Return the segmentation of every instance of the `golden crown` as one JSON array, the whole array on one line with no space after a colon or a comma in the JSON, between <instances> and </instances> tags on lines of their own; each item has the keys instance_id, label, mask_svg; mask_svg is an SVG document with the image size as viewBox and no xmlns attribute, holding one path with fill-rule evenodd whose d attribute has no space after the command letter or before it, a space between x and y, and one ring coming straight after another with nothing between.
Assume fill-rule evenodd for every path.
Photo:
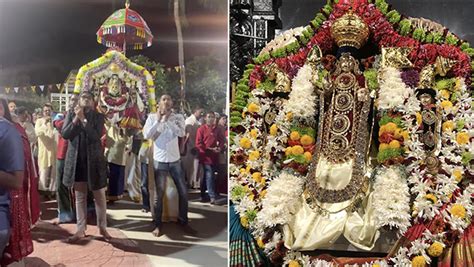
<instances>
[{"instance_id":1,"label":"golden crown","mask_svg":"<svg viewBox=\"0 0 474 267\"><path fill-rule=\"evenodd\" d=\"M359 16L355 14L351 11L350 11L341 17L336 20L331 27L331 34L334 39L339 47L344 46L350 46L359 49L365 44L368 38L369 34L369 29L367 25Z\"/></svg>"}]
</instances>

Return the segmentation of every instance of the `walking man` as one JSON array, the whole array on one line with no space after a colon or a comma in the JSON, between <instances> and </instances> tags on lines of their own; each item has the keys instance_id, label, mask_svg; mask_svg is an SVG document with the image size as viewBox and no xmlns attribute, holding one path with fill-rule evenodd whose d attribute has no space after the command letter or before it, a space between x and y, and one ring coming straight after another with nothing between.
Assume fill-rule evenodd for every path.
<instances>
[{"instance_id":1,"label":"walking man","mask_svg":"<svg viewBox=\"0 0 474 267\"><path fill-rule=\"evenodd\" d=\"M106 202L105 191L107 184L106 167L106 163L101 144L101 138L104 128L104 116L94 110L93 96L90 92L86 91L81 93L79 104L74 109L69 111L62 129L62 136L69 141L64 165L63 184L68 187L73 187L75 191L77 230L75 234L67 240L74 243L85 236L87 220L87 193L89 188L93 192L95 203L97 219L97 223L101 235L107 240L112 239L106 229L107 224L106 219Z\"/></svg>"},{"instance_id":2,"label":"walking man","mask_svg":"<svg viewBox=\"0 0 474 267\"><path fill-rule=\"evenodd\" d=\"M158 111L154 114L149 114L143 130L145 139L151 139L154 144L154 165L156 193L155 204L155 228L152 234L158 237L160 235L162 224L163 198L165 187L167 177L169 173L176 186L179 197L179 210L178 223L186 228L184 229L189 230L188 223L188 204L187 191L183 171L181 167L179 144L178 137L183 137L185 134L185 125L183 116L172 111L173 101L169 95L163 95L160 99Z\"/></svg>"}]
</instances>

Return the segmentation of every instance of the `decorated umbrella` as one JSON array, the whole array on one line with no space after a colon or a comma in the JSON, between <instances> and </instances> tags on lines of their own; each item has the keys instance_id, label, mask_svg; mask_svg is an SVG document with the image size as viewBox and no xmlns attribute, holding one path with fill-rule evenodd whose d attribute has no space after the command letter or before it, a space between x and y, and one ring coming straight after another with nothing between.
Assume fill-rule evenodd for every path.
<instances>
[{"instance_id":1,"label":"decorated umbrella","mask_svg":"<svg viewBox=\"0 0 474 267\"><path fill-rule=\"evenodd\" d=\"M125 8L116 11L106 19L97 32L97 41L102 44L108 47L122 47L124 52L126 51L127 47L130 49L139 50L152 45L153 36L145 20L135 11L129 8L129 0L126 0Z\"/></svg>"}]
</instances>

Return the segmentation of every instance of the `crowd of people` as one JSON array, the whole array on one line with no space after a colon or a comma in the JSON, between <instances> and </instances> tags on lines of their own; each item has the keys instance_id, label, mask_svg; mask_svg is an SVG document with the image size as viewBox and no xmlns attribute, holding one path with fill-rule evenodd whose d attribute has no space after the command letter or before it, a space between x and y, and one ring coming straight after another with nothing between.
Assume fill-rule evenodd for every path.
<instances>
[{"instance_id":1,"label":"crowd of people","mask_svg":"<svg viewBox=\"0 0 474 267\"><path fill-rule=\"evenodd\" d=\"M162 95L157 106L157 111L149 113L142 119L143 129L124 129L97 111L94 96L86 90L79 95L75 94L70 97L66 113L55 113L51 104L44 104L41 113L31 113L26 107L17 107L15 102L0 98L0 192L0 253L3 265L20 260L33 252L31 230L41 217L40 200L57 200L57 217L52 224L77 223L76 233L64 241L74 243L86 236L87 217L92 215L96 217L100 234L106 240L113 238L107 231L107 205L114 205L115 201L125 198L142 203L142 212L151 212L154 223L153 235L158 236L162 233L163 207L169 180L173 182L178 196L174 201L178 203L177 221L187 233L196 233L188 223L188 190L199 189L201 194L201 202L209 202L212 206L225 199L219 196L227 191L227 116L212 112L205 112L203 108L195 108L193 113L187 118L173 109L173 101L169 95Z\"/></svg>"}]
</instances>

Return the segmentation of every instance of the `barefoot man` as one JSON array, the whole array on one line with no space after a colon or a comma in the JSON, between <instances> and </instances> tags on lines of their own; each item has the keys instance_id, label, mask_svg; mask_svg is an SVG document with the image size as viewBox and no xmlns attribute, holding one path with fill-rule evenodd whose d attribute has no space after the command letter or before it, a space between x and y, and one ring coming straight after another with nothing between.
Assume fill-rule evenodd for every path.
<instances>
[{"instance_id":1,"label":"barefoot man","mask_svg":"<svg viewBox=\"0 0 474 267\"><path fill-rule=\"evenodd\" d=\"M162 224L163 198L165 190L165 183L169 173L176 186L179 196L179 214L178 223L183 226L187 230L191 230L188 226L188 205L187 190L183 171L181 167L180 156L180 152L178 142L178 137L183 137L185 134L185 122L183 116L172 112L173 101L169 95L164 95L160 98L158 111L154 114L150 114L147 119L143 130L145 139L151 139L154 144L154 165L156 190L155 209L155 217L154 219L156 227L152 234L159 237Z\"/></svg>"}]
</instances>

